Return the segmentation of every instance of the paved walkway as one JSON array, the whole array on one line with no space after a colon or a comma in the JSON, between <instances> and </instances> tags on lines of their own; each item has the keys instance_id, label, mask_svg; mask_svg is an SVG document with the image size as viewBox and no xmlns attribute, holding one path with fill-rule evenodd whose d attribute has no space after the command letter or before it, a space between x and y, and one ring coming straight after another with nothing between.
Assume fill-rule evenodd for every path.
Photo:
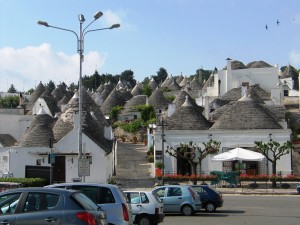
<instances>
[{"instance_id":1,"label":"paved walkway","mask_svg":"<svg viewBox=\"0 0 300 225\"><path fill-rule=\"evenodd\" d=\"M151 163L148 162L147 155L147 146L141 143L134 144L127 142L121 142L117 141L117 157L116 174L115 179L117 183L123 190L128 189L138 189L153 188L155 185L155 179L150 176L151 172Z\"/></svg>"}]
</instances>

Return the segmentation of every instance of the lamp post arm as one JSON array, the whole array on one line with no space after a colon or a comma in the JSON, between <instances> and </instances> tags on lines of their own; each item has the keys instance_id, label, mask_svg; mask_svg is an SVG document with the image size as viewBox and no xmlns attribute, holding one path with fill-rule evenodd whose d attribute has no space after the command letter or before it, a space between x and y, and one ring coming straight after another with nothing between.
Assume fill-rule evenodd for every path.
<instances>
[{"instance_id":1,"label":"lamp post arm","mask_svg":"<svg viewBox=\"0 0 300 225\"><path fill-rule=\"evenodd\" d=\"M89 30L83 33L85 34L83 35L84 37L87 33L97 31L109 29L111 28L99 28L101 29L97 29Z\"/></svg>"},{"instance_id":2,"label":"lamp post arm","mask_svg":"<svg viewBox=\"0 0 300 225\"><path fill-rule=\"evenodd\" d=\"M79 53L79 46L80 42L79 44L79 38L78 34L74 31L69 29L58 27L50 25L47 26L52 28L61 30L66 31L73 33L76 37L77 41L77 50Z\"/></svg>"}]
</instances>

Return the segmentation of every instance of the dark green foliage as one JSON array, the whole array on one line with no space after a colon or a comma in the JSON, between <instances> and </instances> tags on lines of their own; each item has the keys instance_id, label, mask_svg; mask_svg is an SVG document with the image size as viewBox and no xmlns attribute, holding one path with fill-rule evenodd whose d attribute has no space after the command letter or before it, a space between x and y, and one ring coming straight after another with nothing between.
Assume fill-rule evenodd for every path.
<instances>
[{"instance_id":1,"label":"dark green foliage","mask_svg":"<svg viewBox=\"0 0 300 225\"><path fill-rule=\"evenodd\" d=\"M174 96L168 96L166 97L168 101L169 100L171 102L173 102L176 97Z\"/></svg>"},{"instance_id":2,"label":"dark green foliage","mask_svg":"<svg viewBox=\"0 0 300 225\"><path fill-rule=\"evenodd\" d=\"M68 89L72 92L74 93L76 89L77 91L78 89L78 85L77 85L72 82L69 86Z\"/></svg>"},{"instance_id":3,"label":"dark green foliage","mask_svg":"<svg viewBox=\"0 0 300 225\"><path fill-rule=\"evenodd\" d=\"M167 70L165 68L161 67L159 70L158 72L157 70L157 75L155 76L153 76L153 78L156 82L158 84L162 83L168 76Z\"/></svg>"},{"instance_id":4,"label":"dark green foliage","mask_svg":"<svg viewBox=\"0 0 300 225\"><path fill-rule=\"evenodd\" d=\"M45 85L48 89L50 93L55 89L55 84L51 79L48 84Z\"/></svg>"},{"instance_id":5,"label":"dark green foliage","mask_svg":"<svg viewBox=\"0 0 300 225\"><path fill-rule=\"evenodd\" d=\"M0 107L3 108L16 108L19 104L19 96L5 96L7 97L0 98Z\"/></svg>"},{"instance_id":6,"label":"dark green foliage","mask_svg":"<svg viewBox=\"0 0 300 225\"><path fill-rule=\"evenodd\" d=\"M27 91L28 94L32 94L34 91L34 89L32 88Z\"/></svg>"},{"instance_id":7,"label":"dark green foliage","mask_svg":"<svg viewBox=\"0 0 300 225\"><path fill-rule=\"evenodd\" d=\"M12 83L11 85L7 92L10 93L16 93L17 91Z\"/></svg>"},{"instance_id":8,"label":"dark green foliage","mask_svg":"<svg viewBox=\"0 0 300 225\"><path fill-rule=\"evenodd\" d=\"M140 113L141 115L141 119L145 122L146 122L151 119L156 117L155 112L155 110L153 106L149 105L140 105L133 108L137 109Z\"/></svg>"},{"instance_id":9,"label":"dark green foliage","mask_svg":"<svg viewBox=\"0 0 300 225\"><path fill-rule=\"evenodd\" d=\"M130 70L126 70L122 72L120 76L120 77L123 82L127 82L126 83L127 86L128 84L129 88L133 88L136 84L136 80L134 78L134 72Z\"/></svg>"},{"instance_id":10,"label":"dark green foliage","mask_svg":"<svg viewBox=\"0 0 300 225\"><path fill-rule=\"evenodd\" d=\"M113 123L118 120L118 116L121 110L123 110L124 107L122 106L117 106L113 107L110 113L110 118L112 122Z\"/></svg>"},{"instance_id":11,"label":"dark green foliage","mask_svg":"<svg viewBox=\"0 0 300 225\"><path fill-rule=\"evenodd\" d=\"M151 88L148 84L144 84L143 89L143 95L148 95L146 96L150 97L152 93L152 89Z\"/></svg>"},{"instance_id":12,"label":"dark green foliage","mask_svg":"<svg viewBox=\"0 0 300 225\"><path fill-rule=\"evenodd\" d=\"M124 130L124 131L135 134L136 133L138 132L141 126L143 126L143 121L140 119L136 119L138 120L133 120L129 122L118 122L115 124Z\"/></svg>"},{"instance_id":13,"label":"dark green foliage","mask_svg":"<svg viewBox=\"0 0 300 225\"><path fill-rule=\"evenodd\" d=\"M42 178L0 178L0 182L9 182L18 183L23 187L42 187L48 184L46 179Z\"/></svg>"}]
</instances>

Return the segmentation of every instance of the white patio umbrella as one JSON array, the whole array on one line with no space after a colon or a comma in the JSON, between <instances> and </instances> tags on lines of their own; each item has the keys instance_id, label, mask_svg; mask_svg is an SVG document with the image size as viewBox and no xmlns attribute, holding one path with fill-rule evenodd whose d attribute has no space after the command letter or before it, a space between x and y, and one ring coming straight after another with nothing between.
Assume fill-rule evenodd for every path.
<instances>
[{"instance_id":1,"label":"white patio umbrella","mask_svg":"<svg viewBox=\"0 0 300 225\"><path fill-rule=\"evenodd\" d=\"M265 157L260 153L245 149L238 147L236 148L235 148L226 152L219 154L213 157L212 158L213 161L232 161L236 160L243 161L262 161Z\"/></svg>"}]
</instances>

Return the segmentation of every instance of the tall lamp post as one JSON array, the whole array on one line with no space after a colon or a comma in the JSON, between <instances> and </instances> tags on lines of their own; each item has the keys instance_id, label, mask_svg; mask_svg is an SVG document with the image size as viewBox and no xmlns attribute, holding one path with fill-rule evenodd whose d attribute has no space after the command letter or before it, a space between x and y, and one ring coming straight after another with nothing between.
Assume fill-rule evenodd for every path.
<instances>
[{"instance_id":1,"label":"tall lamp post","mask_svg":"<svg viewBox=\"0 0 300 225\"><path fill-rule=\"evenodd\" d=\"M167 126L167 123L165 119L164 118L163 113L161 113L157 115L160 117L160 118L157 125L160 126L161 126L161 133L162 147L161 145L162 153L162 185L164 185L164 180L163 178L165 174L165 159L164 142L166 141L165 136L165 126Z\"/></svg>"},{"instance_id":2,"label":"tall lamp post","mask_svg":"<svg viewBox=\"0 0 300 225\"><path fill-rule=\"evenodd\" d=\"M84 15L79 13L78 17L80 26L79 35L74 31L69 29L59 27L50 25L47 22L39 20L37 23L46 27L48 27L61 30L70 32L74 34L76 36L77 40L77 51L79 54L80 69L79 70L79 113L78 111L79 116L79 120L78 139L78 164L81 158L82 160L82 107L83 103L82 94L82 63L84 60L84 38L86 34L90 32L116 28L120 27L120 24L113 24L112 26L105 28L96 29L90 30L86 30L93 22L100 18L103 14L103 13L99 11L94 15L94 19L84 28L82 28L82 26L85 21ZM81 177L80 171L78 169L78 176Z\"/></svg>"}]
</instances>

